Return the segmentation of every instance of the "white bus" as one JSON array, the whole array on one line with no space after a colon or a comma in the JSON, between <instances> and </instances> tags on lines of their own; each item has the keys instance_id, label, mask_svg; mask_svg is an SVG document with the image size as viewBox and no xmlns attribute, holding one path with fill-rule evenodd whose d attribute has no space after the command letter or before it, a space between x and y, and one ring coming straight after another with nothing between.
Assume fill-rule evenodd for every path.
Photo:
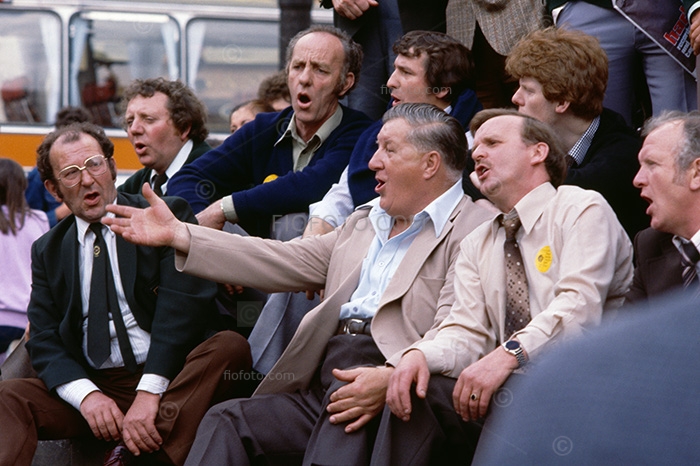
<instances>
[{"instance_id":1,"label":"white bus","mask_svg":"<svg viewBox=\"0 0 700 466\"><path fill-rule=\"evenodd\" d=\"M141 167L122 129L117 103L123 90L133 79L159 77L181 80L191 86L207 107L210 132L223 134L228 132L228 113L234 104L255 97L260 81L279 69L279 11L276 0L222 0L165 2L153 0L0 0L0 156L13 158L25 166L35 165L35 151L43 136L51 130L56 112L65 105L83 106L91 112L96 123L104 126L115 144L115 155L119 169L134 170ZM331 23L330 12L316 7L312 9L312 22Z\"/></svg>"}]
</instances>

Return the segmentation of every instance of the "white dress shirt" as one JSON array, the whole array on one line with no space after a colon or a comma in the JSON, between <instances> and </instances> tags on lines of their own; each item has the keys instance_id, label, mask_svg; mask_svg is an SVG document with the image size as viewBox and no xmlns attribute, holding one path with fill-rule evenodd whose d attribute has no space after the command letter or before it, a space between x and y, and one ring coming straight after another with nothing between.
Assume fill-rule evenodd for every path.
<instances>
[{"instance_id":1,"label":"white dress shirt","mask_svg":"<svg viewBox=\"0 0 700 466\"><path fill-rule=\"evenodd\" d=\"M128 305L123 288L118 263L116 236L109 228L103 226L102 231L109 255L112 272L114 278L117 297L127 332L137 364L145 363L150 345L150 334L139 327ZM82 348L87 360L94 367L87 353L87 331L90 288L92 275L93 251L95 235L89 228L89 223L76 217L76 226L79 245L79 265L83 314L82 328L83 332ZM57 392L59 396L78 410L84 398L90 393L99 389L90 379L79 379L57 386ZM123 367L124 363L118 341L114 324L111 317L109 323L111 340L110 345L111 353L109 358L98 369L103 369ZM167 378L154 374L143 374L137 389L156 394L162 394L167 388L170 382ZM111 212L107 216L115 217Z\"/></svg>"}]
</instances>

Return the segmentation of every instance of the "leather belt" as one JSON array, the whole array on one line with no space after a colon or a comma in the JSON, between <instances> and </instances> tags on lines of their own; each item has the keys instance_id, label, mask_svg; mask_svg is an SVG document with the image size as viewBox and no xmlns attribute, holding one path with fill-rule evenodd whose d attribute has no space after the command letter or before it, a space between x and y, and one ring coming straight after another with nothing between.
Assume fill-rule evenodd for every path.
<instances>
[{"instance_id":1,"label":"leather belt","mask_svg":"<svg viewBox=\"0 0 700 466\"><path fill-rule=\"evenodd\" d=\"M345 319L341 319L339 323L338 329L336 334L339 335L348 334L353 335L357 335L359 334L371 336L371 318L347 318Z\"/></svg>"}]
</instances>

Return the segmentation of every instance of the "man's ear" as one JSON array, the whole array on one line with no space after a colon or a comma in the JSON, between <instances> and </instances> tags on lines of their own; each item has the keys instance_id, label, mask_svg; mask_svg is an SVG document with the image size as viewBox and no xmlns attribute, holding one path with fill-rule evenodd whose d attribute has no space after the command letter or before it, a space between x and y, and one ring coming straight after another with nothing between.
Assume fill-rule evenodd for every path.
<instances>
[{"instance_id":1,"label":"man's ear","mask_svg":"<svg viewBox=\"0 0 700 466\"><path fill-rule=\"evenodd\" d=\"M63 196L55 182L51 180L45 180L44 185L47 190L54 198L57 202L63 202Z\"/></svg>"},{"instance_id":2,"label":"man's ear","mask_svg":"<svg viewBox=\"0 0 700 466\"><path fill-rule=\"evenodd\" d=\"M116 162L113 156L107 159L109 164L109 169L112 175L112 178L115 182L117 178L117 173Z\"/></svg>"},{"instance_id":3,"label":"man's ear","mask_svg":"<svg viewBox=\"0 0 700 466\"><path fill-rule=\"evenodd\" d=\"M537 143L530 146L532 149L531 160L531 164L534 165L541 163L544 163L549 153L549 147L546 143L542 142Z\"/></svg>"},{"instance_id":4,"label":"man's ear","mask_svg":"<svg viewBox=\"0 0 700 466\"><path fill-rule=\"evenodd\" d=\"M182 142L186 142L189 137L190 132L191 130L191 126L188 126L184 132L180 133L179 137Z\"/></svg>"},{"instance_id":5,"label":"man's ear","mask_svg":"<svg viewBox=\"0 0 700 466\"><path fill-rule=\"evenodd\" d=\"M557 104L555 108L555 112L561 114L565 113L570 107L571 102L566 101L562 101Z\"/></svg>"},{"instance_id":6,"label":"man's ear","mask_svg":"<svg viewBox=\"0 0 700 466\"><path fill-rule=\"evenodd\" d=\"M350 72L348 72L346 76L345 84L344 85L339 94L338 93L339 97L340 98L344 97L347 92L352 88L355 82L355 78L354 73Z\"/></svg>"},{"instance_id":7,"label":"man's ear","mask_svg":"<svg viewBox=\"0 0 700 466\"><path fill-rule=\"evenodd\" d=\"M429 179L435 176L438 172L442 163L442 158L440 154L436 151L432 151L423 155L425 165L424 170L424 178Z\"/></svg>"},{"instance_id":8,"label":"man's ear","mask_svg":"<svg viewBox=\"0 0 700 466\"><path fill-rule=\"evenodd\" d=\"M693 191L700 190L700 158L695 158L691 163L688 169L689 185L689 189Z\"/></svg>"},{"instance_id":9,"label":"man's ear","mask_svg":"<svg viewBox=\"0 0 700 466\"><path fill-rule=\"evenodd\" d=\"M445 101L449 103L449 102L446 98L447 96L451 94L451 88L449 87L440 87L438 92L433 94L442 101Z\"/></svg>"}]
</instances>

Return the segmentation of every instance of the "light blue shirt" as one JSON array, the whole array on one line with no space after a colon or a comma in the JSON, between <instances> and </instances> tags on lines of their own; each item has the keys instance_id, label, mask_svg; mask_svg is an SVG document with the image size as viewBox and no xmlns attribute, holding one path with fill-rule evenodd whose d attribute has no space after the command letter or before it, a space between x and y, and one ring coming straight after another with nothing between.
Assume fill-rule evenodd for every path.
<instances>
[{"instance_id":1,"label":"light blue shirt","mask_svg":"<svg viewBox=\"0 0 700 466\"><path fill-rule=\"evenodd\" d=\"M353 318L372 318L378 309L380 299L413 241L422 229L432 227L436 237L440 236L452 212L463 197L461 180L414 216L411 225L406 230L391 238L389 236L394 220L379 205L379 197L366 204L372 207L368 217L376 235L371 244L363 263L358 286L347 303L341 306L340 313L340 319Z\"/></svg>"}]
</instances>

